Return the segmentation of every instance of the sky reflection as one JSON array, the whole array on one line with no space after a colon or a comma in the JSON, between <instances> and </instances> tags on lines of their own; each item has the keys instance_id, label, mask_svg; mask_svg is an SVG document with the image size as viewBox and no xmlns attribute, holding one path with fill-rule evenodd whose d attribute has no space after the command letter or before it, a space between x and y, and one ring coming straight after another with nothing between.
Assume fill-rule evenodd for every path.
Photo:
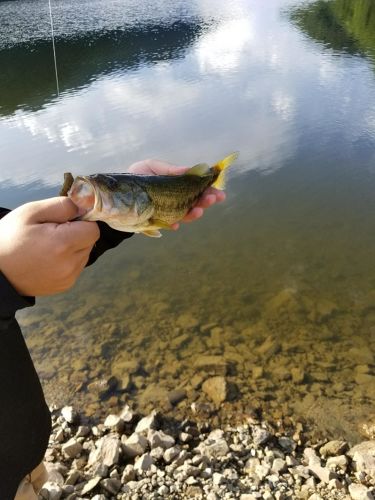
<instances>
[{"instance_id":1,"label":"sky reflection","mask_svg":"<svg viewBox=\"0 0 375 500\"><path fill-rule=\"evenodd\" d=\"M131 69L118 70L95 80L85 88L66 93L33 113L18 109L12 116L0 118L0 152L3 159L0 180L17 185L38 181L46 185L60 185L63 172L70 170L76 174L87 174L99 171L124 171L129 164L144 157L156 157L180 164L193 164L200 161L212 162L233 150L240 150L240 163L233 174L253 169L271 172L283 166L300 149L318 139L317 147L330 142L339 133L348 146L363 137L368 141L375 141L375 107L368 104L375 101L374 76L366 60L322 51L312 43L307 44L305 38L285 21L280 22L280 9L286 2L274 1L266 12L258 3L232 2L230 18L225 3L218 4L216 13L222 20L211 24L190 46L181 57L163 60ZM195 7L200 17L211 14L212 2L198 2Z\"/></svg>"}]
</instances>

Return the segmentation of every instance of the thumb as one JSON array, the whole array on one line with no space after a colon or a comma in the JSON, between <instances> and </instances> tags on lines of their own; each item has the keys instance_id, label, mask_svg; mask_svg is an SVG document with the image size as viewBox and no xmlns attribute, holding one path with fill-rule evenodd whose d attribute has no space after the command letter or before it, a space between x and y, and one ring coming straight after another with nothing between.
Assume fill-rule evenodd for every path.
<instances>
[{"instance_id":1,"label":"thumb","mask_svg":"<svg viewBox=\"0 0 375 500\"><path fill-rule=\"evenodd\" d=\"M48 199L32 202L24 205L25 214L28 221L34 223L44 223L48 222L55 223L63 223L73 219L79 215L79 208L67 197L56 197Z\"/></svg>"}]
</instances>

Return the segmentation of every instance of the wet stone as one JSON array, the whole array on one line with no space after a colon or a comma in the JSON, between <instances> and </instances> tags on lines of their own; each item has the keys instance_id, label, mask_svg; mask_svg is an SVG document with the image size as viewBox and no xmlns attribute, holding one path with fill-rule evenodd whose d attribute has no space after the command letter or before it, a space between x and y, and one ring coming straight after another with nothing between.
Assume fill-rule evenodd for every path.
<instances>
[{"instance_id":1,"label":"wet stone","mask_svg":"<svg viewBox=\"0 0 375 500\"><path fill-rule=\"evenodd\" d=\"M228 394L228 386L226 381L224 377L216 376L218 377L213 377L206 380L202 385L202 389L207 395L216 405L220 405L222 403L227 400Z\"/></svg>"}]
</instances>

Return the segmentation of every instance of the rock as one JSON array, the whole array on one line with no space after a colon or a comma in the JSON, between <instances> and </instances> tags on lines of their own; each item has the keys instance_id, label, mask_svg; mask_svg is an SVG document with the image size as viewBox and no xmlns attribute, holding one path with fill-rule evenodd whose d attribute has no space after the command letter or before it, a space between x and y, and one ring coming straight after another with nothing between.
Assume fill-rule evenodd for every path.
<instances>
[{"instance_id":1,"label":"rock","mask_svg":"<svg viewBox=\"0 0 375 500\"><path fill-rule=\"evenodd\" d=\"M288 437L284 436L283 436L278 439L279 446L288 453L290 453L296 449L297 445L297 443L292 439Z\"/></svg>"},{"instance_id":2,"label":"rock","mask_svg":"<svg viewBox=\"0 0 375 500\"><path fill-rule=\"evenodd\" d=\"M84 437L88 436L90 433L91 432L89 427L85 426L79 426L77 432L75 436L75 438Z\"/></svg>"},{"instance_id":3,"label":"rock","mask_svg":"<svg viewBox=\"0 0 375 500\"><path fill-rule=\"evenodd\" d=\"M286 461L280 458L275 458L272 464L272 472L277 473L275 474L280 474L286 471L287 469Z\"/></svg>"},{"instance_id":4,"label":"rock","mask_svg":"<svg viewBox=\"0 0 375 500\"><path fill-rule=\"evenodd\" d=\"M91 471L93 476L98 476L103 479L104 477L105 479L108 475L109 467L103 464L104 463L98 462L100 463L95 463Z\"/></svg>"},{"instance_id":5,"label":"rock","mask_svg":"<svg viewBox=\"0 0 375 500\"><path fill-rule=\"evenodd\" d=\"M125 405L123 409L121 411L119 415L119 416L123 422L128 423L129 423L133 420L134 416L134 414L133 412L128 405Z\"/></svg>"},{"instance_id":6,"label":"rock","mask_svg":"<svg viewBox=\"0 0 375 500\"><path fill-rule=\"evenodd\" d=\"M197 449L201 454L209 458L215 458L219 457L224 456L229 452L229 447L224 437L223 431L219 430L215 430L210 433L206 440L200 443Z\"/></svg>"},{"instance_id":7,"label":"rock","mask_svg":"<svg viewBox=\"0 0 375 500\"><path fill-rule=\"evenodd\" d=\"M66 479L65 484L70 485L75 485L81 476L80 472L77 470L71 470L68 474Z\"/></svg>"},{"instance_id":8,"label":"rock","mask_svg":"<svg viewBox=\"0 0 375 500\"><path fill-rule=\"evenodd\" d=\"M95 464L95 462L102 462L105 466L111 467L118 463L121 449L121 442L116 436L112 435L106 435L98 440L96 443L97 448L90 453L89 457L88 466Z\"/></svg>"},{"instance_id":9,"label":"rock","mask_svg":"<svg viewBox=\"0 0 375 500\"><path fill-rule=\"evenodd\" d=\"M62 488L57 484L49 481L44 484L42 489L40 492L40 498L47 500L58 500L61 498L62 494Z\"/></svg>"},{"instance_id":10,"label":"rock","mask_svg":"<svg viewBox=\"0 0 375 500\"><path fill-rule=\"evenodd\" d=\"M156 429L157 427L157 412L153 411L151 414L141 419L138 423L135 429L135 432L140 433L149 431L151 429Z\"/></svg>"},{"instance_id":11,"label":"rock","mask_svg":"<svg viewBox=\"0 0 375 500\"><path fill-rule=\"evenodd\" d=\"M137 459L134 465L134 470L140 472L146 471L150 470L152 465L153 465L153 460L150 454L146 453Z\"/></svg>"},{"instance_id":12,"label":"rock","mask_svg":"<svg viewBox=\"0 0 375 500\"><path fill-rule=\"evenodd\" d=\"M154 461L158 461L162 458L164 453L164 450L161 446L151 449L150 454Z\"/></svg>"},{"instance_id":13,"label":"rock","mask_svg":"<svg viewBox=\"0 0 375 500\"><path fill-rule=\"evenodd\" d=\"M363 385L369 385L373 387L375 386L375 376L370 374L364 373L357 373L355 377L355 381L358 385L362 386Z\"/></svg>"},{"instance_id":14,"label":"rock","mask_svg":"<svg viewBox=\"0 0 375 500\"><path fill-rule=\"evenodd\" d=\"M95 489L96 487L102 479L102 477L98 476L96 476L88 481L84 486L81 493L83 495L85 495Z\"/></svg>"},{"instance_id":15,"label":"rock","mask_svg":"<svg viewBox=\"0 0 375 500\"><path fill-rule=\"evenodd\" d=\"M121 479L122 484L123 483L127 483L130 481L131 481L135 480L136 476L136 473L132 464L128 464L124 469Z\"/></svg>"},{"instance_id":16,"label":"rock","mask_svg":"<svg viewBox=\"0 0 375 500\"><path fill-rule=\"evenodd\" d=\"M253 366L252 371L252 377L255 381L256 380L263 377L264 373L263 367L261 366Z\"/></svg>"},{"instance_id":17,"label":"rock","mask_svg":"<svg viewBox=\"0 0 375 500\"><path fill-rule=\"evenodd\" d=\"M355 453L368 454L372 456L375 456L375 440L371 440L367 441L364 441L352 447L347 453L347 455L353 458L353 457Z\"/></svg>"},{"instance_id":18,"label":"rock","mask_svg":"<svg viewBox=\"0 0 375 500\"><path fill-rule=\"evenodd\" d=\"M199 322L191 313L182 313L177 319L177 324L182 328L187 329L194 328L198 326Z\"/></svg>"},{"instance_id":19,"label":"rock","mask_svg":"<svg viewBox=\"0 0 375 500\"><path fill-rule=\"evenodd\" d=\"M355 484L353 483L349 485L349 493L352 500L372 500L375 498L366 486L362 484Z\"/></svg>"},{"instance_id":20,"label":"rock","mask_svg":"<svg viewBox=\"0 0 375 500\"><path fill-rule=\"evenodd\" d=\"M347 453L353 460L353 465L355 470L359 472L364 472L370 476L375 480L375 439L370 441L365 441L356 445L350 449Z\"/></svg>"},{"instance_id":21,"label":"rock","mask_svg":"<svg viewBox=\"0 0 375 500\"><path fill-rule=\"evenodd\" d=\"M348 450L348 445L346 441L334 440L328 442L320 448L319 452L323 457L340 455L344 453Z\"/></svg>"},{"instance_id":22,"label":"rock","mask_svg":"<svg viewBox=\"0 0 375 500\"><path fill-rule=\"evenodd\" d=\"M224 477L221 473L215 472L212 477L213 479L213 484L215 485L219 485L225 483L225 479Z\"/></svg>"},{"instance_id":23,"label":"rock","mask_svg":"<svg viewBox=\"0 0 375 500\"><path fill-rule=\"evenodd\" d=\"M269 439L271 436L270 432L263 428L259 426L253 426L252 431L253 441L255 446L259 446L266 443Z\"/></svg>"},{"instance_id":24,"label":"rock","mask_svg":"<svg viewBox=\"0 0 375 500\"><path fill-rule=\"evenodd\" d=\"M305 378L305 374L303 370L300 368L295 367L290 370L290 372L292 377L292 381L296 384L301 384L303 383Z\"/></svg>"},{"instance_id":25,"label":"rock","mask_svg":"<svg viewBox=\"0 0 375 500\"><path fill-rule=\"evenodd\" d=\"M335 473L333 471L326 467L322 467L319 465L314 463L308 466L308 467L311 472L319 479L326 484L328 484L331 480L336 478L337 477Z\"/></svg>"},{"instance_id":26,"label":"rock","mask_svg":"<svg viewBox=\"0 0 375 500\"><path fill-rule=\"evenodd\" d=\"M46 461L45 465L48 475L48 481L57 484L61 487L64 485L64 479L62 473L63 471L64 475L67 471L67 468L63 464L57 463L54 464Z\"/></svg>"},{"instance_id":27,"label":"rock","mask_svg":"<svg viewBox=\"0 0 375 500\"><path fill-rule=\"evenodd\" d=\"M156 431L152 429L148 430L147 439L149 441L151 449L153 449L159 447L166 449L173 447L175 443L175 441L173 437L166 434L162 431Z\"/></svg>"},{"instance_id":28,"label":"rock","mask_svg":"<svg viewBox=\"0 0 375 500\"><path fill-rule=\"evenodd\" d=\"M198 370L202 370L206 373L218 375L222 375L223 376L227 374L228 366L228 362L221 356L217 356L201 355L196 358L194 363L194 367Z\"/></svg>"},{"instance_id":29,"label":"rock","mask_svg":"<svg viewBox=\"0 0 375 500\"><path fill-rule=\"evenodd\" d=\"M148 445L148 441L141 433L135 432L128 438L122 441L123 445L122 448L124 456L130 458L144 454L146 450Z\"/></svg>"},{"instance_id":30,"label":"rock","mask_svg":"<svg viewBox=\"0 0 375 500\"><path fill-rule=\"evenodd\" d=\"M171 405L175 405L184 400L187 396L186 390L182 389L177 389L168 393L168 398Z\"/></svg>"},{"instance_id":31,"label":"rock","mask_svg":"<svg viewBox=\"0 0 375 500\"><path fill-rule=\"evenodd\" d=\"M105 496L106 495L99 494L101 495L94 495L92 498L92 500L107 500Z\"/></svg>"},{"instance_id":32,"label":"rock","mask_svg":"<svg viewBox=\"0 0 375 500\"><path fill-rule=\"evenodd\" d=\"M102 488L112 495L116 495L119 491L121 487L121 482L119 479L113 478L108 478L110 479L106 479L102 480L100 484Z\"/></svg>"},{"instance_id":33,"label":"rock","mask_svg":"<svg viewBox=\"0 0 375 500\"><path fill-rule=\"evenodd\" d=\"M270 336L256 349L257 355L262 357L262 359L267 360L281 351L281 343L277 340L275 339L271 336Z\"/></svg>"},{"instance_id":34,"label":"rock","mask_svg":"<svg viewBox=\"0 0 375 500\"><path fill-rule=\"evenodd\" d=\"M190 485L186 490L186 495L188 498L193 497L197 497L201 498L203 497L202 493L203 494L202 490L200 486L196 486Z\"/></svg>"},{"instance_id":35,"label":"rock","mask_svg":"<svg viewBox=\"0 0 375 500\"><path fill-rule=\"evenodd\" d=\"M79 416L77 412L74 410L72 406L66 406L62 408L61 413L61 414L67 423L68 422L69 424L73 424L75 423L79 420Z\"/></svg>"},{"instance_id":36,"label":"rock","mask_svg":"<svg viewBox=\"0 0 375 500\"><path fill-rule=\"evenodd\" d=\"M168 464L170 463L180 454L181 450L178 446L175 446L170 448L165 451L163 457L165 462Z\"/></svg>"},{"instance_id":37,"label":"rock","mask_svg":"<svg viewBox=\"0 0 375 500\"><path fill-rule=\"evenodd\" d=\"M63 445L62 446L62 451L66 456L70 458L74 458L78 456L81 452L82 450L82 445L75 438L71 438L68 442Z\"/></svg>"},{"instance_id":38,"label":"rock","mask_svg":"<svg viewBox=\"0 0 375 500\"><path fill-rule=\"evenodd\" d=\"M104 426L108 428L116 431L120 434L124 428L125 424L123 420L117 415L111 414L109 415L108 415L104 422Z\"/></svg>"},{"instance_id":39,"label":"rock","mask_svg":"<svg viewBox=\"0 0 375 500\"><path fill-rule=\"evenodd\" d=\"M345 470L348 463L348 458L344 455L338 455L340 456L335 456L327 458L326 466L330 468L339 468Z\"/></svg>"},{"instance_id":40,"label":"rock","mask_svg":"<svg viewBox=\"0 0 375 500\"><path fill-rule=\"evenodd\" d=\"M213 402L217 405L219 405L228 399L229 395L229 388L227 383L224 377L220 376L216 376L206 380L202 385L202 389Z\"/></svg>"},{"instance_id":41,"label":"rock","mask_svg":"<svg viewBox=\"0 0 375 500\"><path fill-rule=\"evenodd\" d=\"M310 465L321 465L321 461L319 457L317 455L315 449L311 448L305 448L303 455L309 466Z\"/></svg>"},{"instance_id":42,"label":"rock","mask_svg":"<svg viewBox=\"0 0 375 500\"><path fill-rule=\"evenodd\" d=\"M158 494L163 498L165 498L167 494L168 496L169 491L169 488L165 485L161 485L158 490Z\"/></svg>"}]
</instances>

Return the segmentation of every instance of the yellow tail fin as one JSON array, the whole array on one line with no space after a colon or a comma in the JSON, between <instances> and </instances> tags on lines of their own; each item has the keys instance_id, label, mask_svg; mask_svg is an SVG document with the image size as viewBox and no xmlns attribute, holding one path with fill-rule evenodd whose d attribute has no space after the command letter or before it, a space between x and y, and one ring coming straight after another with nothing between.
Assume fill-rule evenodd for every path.
<instances>
[{"instance_id":1,"label":"yellow tail fin","mask_svg":"<svg viewBox=\"0 0 375 500\"><path fill-rule=\"evenodd\" d=\"M212 185L213 187L217 189L222 190L225 188L225 170L236 160L238 156L238 152L235 152L226 157L220 161L212 167L218 174L218 176L216 180Z\"/></svg>"}]
</instances>

